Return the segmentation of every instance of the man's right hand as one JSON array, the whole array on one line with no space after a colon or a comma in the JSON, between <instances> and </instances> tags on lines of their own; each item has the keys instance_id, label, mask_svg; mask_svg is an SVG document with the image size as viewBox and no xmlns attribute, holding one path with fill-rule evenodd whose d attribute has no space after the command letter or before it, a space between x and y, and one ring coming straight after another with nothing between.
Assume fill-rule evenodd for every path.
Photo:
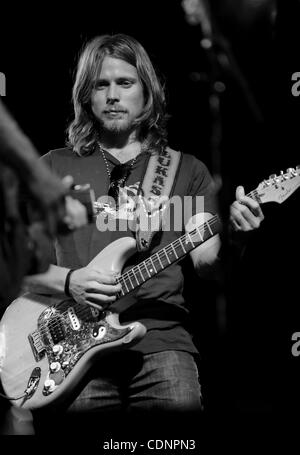
<instances>
[{"instance_id":1,"label":"man's right hand","mask_svg":"<svg viewBox=\"0 0 300 455\"><path fill-rule=\"evenodd\" d=\"M101 310L103 310L116 300L117 295L121 290L121 285L117 284L116 277L117 279L117 274L111 271L97 270L92 267L87 266L76 270L71 275L69 285L69 291L73 299L78 303L87 304L95 307Z\"/></svg>"}]
</instances>

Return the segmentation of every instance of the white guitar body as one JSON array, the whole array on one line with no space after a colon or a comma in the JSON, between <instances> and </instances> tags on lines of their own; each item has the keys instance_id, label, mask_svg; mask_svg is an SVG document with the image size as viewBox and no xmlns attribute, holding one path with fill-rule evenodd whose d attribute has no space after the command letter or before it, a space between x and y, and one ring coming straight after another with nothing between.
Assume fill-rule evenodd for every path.
<instances>
[{"instance_id":1,"label":"white guitar body","mask_svg":"<svg viewBox=\"0 0 300 455\"><path fill-rule=\"evenodd\" d=\"M134 344L145 335L146 329L142 324L135 322L128 325L119 325L118 314L113 314L109 312L100 312L92 307L79 305L71 299L64 300L47 296L28 293L12 302L3 315L0 326L0 365L1 379L4 391L10 397L15 398L23 396L25 391L29 386L29 393L24 397L11 402L16 406L32 410L38 408L48 406L66 397L80 381L94 362L96 357L114 350ZM126 237L114 242L108 246L91 261L90 265L120 273L126 261L136 250L136 244L134 238Z\"/></svg>"}]
</instances>

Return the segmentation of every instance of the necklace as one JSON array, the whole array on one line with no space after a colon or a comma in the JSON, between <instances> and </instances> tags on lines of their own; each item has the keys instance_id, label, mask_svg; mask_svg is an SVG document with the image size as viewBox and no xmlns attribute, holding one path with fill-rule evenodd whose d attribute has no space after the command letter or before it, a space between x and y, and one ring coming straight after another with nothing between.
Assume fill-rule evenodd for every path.
<instances>
[{"instance_id":1,"label":"necklace","mask_svg":"<svg viewBox=\"0 0 300 455\"><path fill-rule=\"evenodd\" d=\"M125 182L128 177L133 166L137 159L137 156L131 160L130 164L126 163L120 164L115 166L111 172L109 166L107 159L105 155L106 150L105 150L98 141L98 145L102 155L106 168L107 174L110 180L109 195L111 195L116 199L119 192L119 188L124 186Z\"/></svg>"}]
</instances>

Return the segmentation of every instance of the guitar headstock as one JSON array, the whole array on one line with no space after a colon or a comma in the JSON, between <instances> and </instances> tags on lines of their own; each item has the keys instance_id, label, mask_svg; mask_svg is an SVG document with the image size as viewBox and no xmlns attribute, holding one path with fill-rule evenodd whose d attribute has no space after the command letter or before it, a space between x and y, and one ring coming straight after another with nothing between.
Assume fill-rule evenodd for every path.
<instances>
[{"instance_id":1,"label":"guitar headstock","mask_svg":"<svg viewBox=\"0 0 300 455\"><path fill-rule=\"evenodd\" d=\"M255 191L256 193L256 197L261 203L272 202L282 203L295 192L300 185L300 167L299 165L295 168L288 168L285 173L282 170L279 175L274 174L270 175L269 179L265 180L259 184Z\"/></svg>"}]
</instances>

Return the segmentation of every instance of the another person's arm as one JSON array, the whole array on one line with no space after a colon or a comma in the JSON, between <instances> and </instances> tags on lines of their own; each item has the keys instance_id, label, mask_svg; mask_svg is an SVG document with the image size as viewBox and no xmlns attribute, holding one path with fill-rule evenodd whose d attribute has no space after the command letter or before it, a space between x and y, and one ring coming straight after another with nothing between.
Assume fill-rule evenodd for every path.
<instances>
[{"instance_id":1,"label":"another person's arm","mask_svg":"<svg viewBox=\"0 0 300 455\"><path fill-rule=\"evenodd\" d=\"M0 161L12 168L26 187L31 195L42 210L46 211L55 207L59 211L58 206L62 205L63 196L66 194L66 188L59 178L52 174L50 170L39 160L39 155L32 143L28 138L21 130L17 123L8 112L0 100Z\"/></svg>"}]
</instances>

